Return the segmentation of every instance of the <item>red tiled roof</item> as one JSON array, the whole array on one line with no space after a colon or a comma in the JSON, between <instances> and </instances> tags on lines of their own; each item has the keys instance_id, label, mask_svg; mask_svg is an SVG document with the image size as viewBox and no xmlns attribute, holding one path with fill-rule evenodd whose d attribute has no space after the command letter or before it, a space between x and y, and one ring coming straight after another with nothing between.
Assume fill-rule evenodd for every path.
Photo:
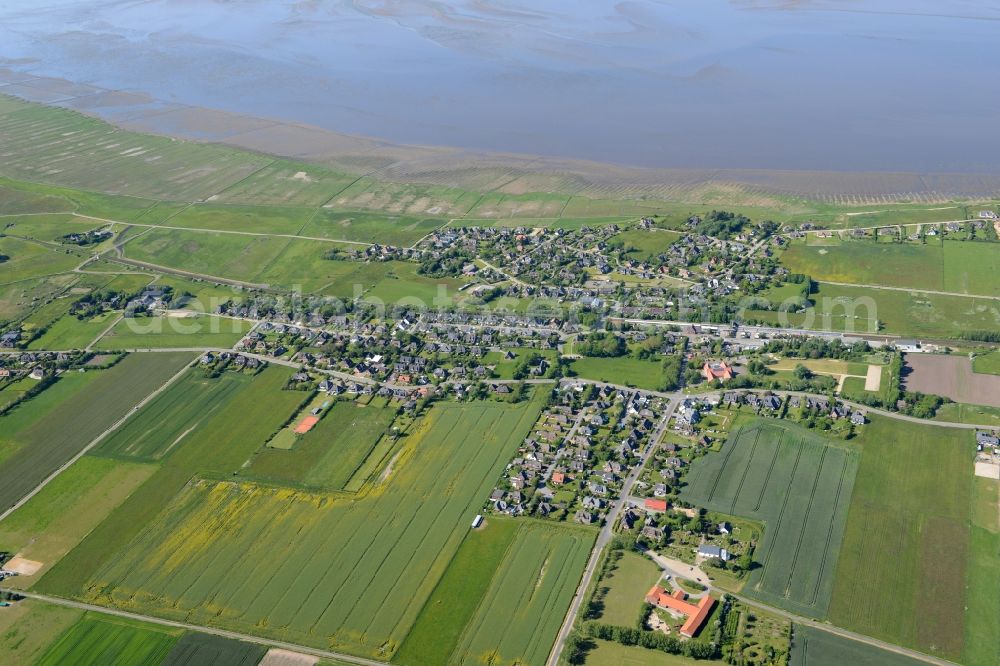
<instances>
[{"instance_id":1,"label":"red tiled roof","mask_svg":"<svg viewBox=\"0 0 1000 666\"><path fill-rule=\"evenodd\" d=\"M646 602L664 608L676 611L687 616L685 623L681 626L680 633L685 636L692 637L697 634L715 604L715 600L709 595L704 596L696 605L686 600L687 595L683 591L679 590L669 595L662 586L656 585L646 594Z\"/></svg>"},{"instance_id":2,"label":"red tiled roof","mask_svg":"<svg viewBox=\"0 0 1000 666\"><path fill-rule=\"evenodd\" d=\"M660 499L645 499L644 504L645 508L652 511L656 511L665 512L667 509L667 504L666 500Z\"/></svg>"}]
</instances>

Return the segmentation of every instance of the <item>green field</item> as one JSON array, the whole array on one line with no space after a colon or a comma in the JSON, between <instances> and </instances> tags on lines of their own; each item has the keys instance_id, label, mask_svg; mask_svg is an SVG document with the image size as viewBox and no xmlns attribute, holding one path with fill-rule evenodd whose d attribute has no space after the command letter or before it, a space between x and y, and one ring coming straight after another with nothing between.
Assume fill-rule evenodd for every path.
<instances>
[{"instance_id":1,"label":"green field","mask_svg":"<svg viewBox=\"0 0 1000 666\"><path fill-rule=\"evenodd\" d=\"M964 423L996 427L1000 427L1000 408L959 403L946 403L937 410L933 418L934 421Z\"/></svg>"},{"instance_id":2,"label":"green field","mask_svg":"<svg viewBox=\"0 0 1000 666\"><path fill-rule=\"evenodd\" d=\"M268 651L262 646L222 637L207 634L187 632L175 644L160 666L202 666L211 664L213 666L256 666Z\"/></svg>"},{"instance_id":3,"label":"green field","mask_svg":"<svg viewBox=\"0 0 1000 666\"><path fill-rule=\"evenodd\" d=\"M84 611L30 599L26 599L0 612L0 652L8 664L34 664L53 642L83 616Z\"/></svg>"},{"instance_id":4,"label":"green field","mask_svg":"<svg viewBox=\"0 0 1000 666\"><path fill-rule=\"evenodd\" d=\"M91 574L111 558L143 529L193 477L199 474L232 475L247 459L288 417L301 401L300 393L281 390L293 371L287 368L270 367L254 377L227 373L216 390L227 390L227 382L236 382L240 387L229 399L224 410L219 410L185 437L160 464L153 475L132 494L37 583L39 589L62 596L78 596ZM166 392L182 390L175 385ZM265 403L269 409L260 409Z\"/></svg>"},{"instance_id":5,"label":"green field","mask_svg":"<svg viewBox=\"0 0 1000 666\"><path fill-rule=\"evenodd\" d=\"M663 374L661 361L647 360L627 356L614 358L596 357L584 357L573 360L571 366L574 373L581 378L637 387L652 390L660 390L663 382Z\"/></svg>"},{"instance_id":6,"label":"green field","mask_svg":"<svg viewBox=\"0 0 1000 666\"><path fill-rule=\"evenodd\" d=\"M108 460L87 455L83 457L58 476L30 500L0 523L0 551L12 552L43 565L34 576L21 576L4 583L10 587L27 588L41 575L79 542L154 472L152 466Z\"/></svg>"},{"instance_id":7,"label":"green field","mask_svg":"<svg viewBox=\"0 0 1000 666\"><path fill-rule=\"evenodd\" d=\"M823 617L827 612L858 459L855 450L835 444L800 427L782 421L758 420L742 426L732 432L720 452L697 459L692 465L681 499L714 511L760 520L765 523L764 535L755 552L754 559L764 565L752 572L742 592L763 602L807 616Z\"/></svg>"},{"instance_id":8,"label":"green field","mask_svg":"<svg viewBox=\"0 0 1000 666\"><path fill-rule=\"evenodd\" d=\"M971 432L873 417L858 437L862 451L843 540L829 614L832 623L884 640L952 659L960 657L963 647L966 567L968 558L973 444Z\"/></svg>"},{"instance_id":9,"label":"green field","mask_svg":"<svg viewBox=\"0 0 1000 666\"><path fill-rule=\"evenodd\" d=\"M299 235L402 246L409 246L439 227L443 226L448 220L439 218L425 218L402 215L392 215L364 212L323 209L303 228Z\"/></svg>"},{"instance_id":10,"label":"green field","mask_svg":"<svg viewBox=\"0 0 1000 666\"><path fill-rule=\"evenodd\" d=\"M472 519L494 481L536 419L540 406L537 402L518 405L490 403L436 405L427 416L422 432L411 439L387 476L366 495L340 498L237 482L195 480L184 485L156 519L147 518L116 551L107 552L85 586L83 598L92 602L307 644L371 655L390 655L398 646L465 535ZM176 464L184 447L165 460ZM71 564L75 551L61 563ZM234 405L226 414L240 414Z\"/></svg>"},{"instance_id":11,"label":"green field","mask_svg":"<svg viewBox=\"0 0 1000 666\"><path fill-rule=\"evenodd\" d=\"M228 405L234 394L246 384L231 373L225 373L217 378L209 378L197 369L192 369L167 390L163 392L94 449L92 454L147 461L159 460L177 446L203 423L222 412Z\"/></svg>"},{"instance_id":12,"label":"green field","mask_svg":"<svg viewBox=\"0 0 1000 666\"><path fill-rule=\"evenodd\" d=\"M96 350L155 349L202 347L227 349L231 347L252 328L252 322L209 315L199 315L190 317L152 317L124 318L92 346Z\"/></svg>"},{"instance_id":13,"label":"green field","mask_svg":"<svg viewBox=\"0 0 1000 666\"><path fill-rule=\"evenodd\" d=\"M746 319L802 328L862 333L886 333L910 336L952 338L964 331L993 330L1000 326L1000 311L995 300L970 296L937 295L914 291L903 291L820 284L818 291L809 296L816 304L803 313L783 313L764 311L747 311Z\"/></svg>"},{"instance_id":14,"label":"green field","mask_svg":"<svg viewBox=\"0 0 1000 666\"><path fill-rule=\"evenodd\" d=\"M681 233L659 229L647 230L639 229L633 229L616 234L608 241L613 244L621 243L630 258L640 261L645 261L663 253L677 240L681 237Z\"/></svg>"},{"instance_id":15,"label":"green field","mask_svg":"<svg viewBox=\"0 0 1000 666\"><path fill-rule=\"evenodd\" d=\"M477 611L466 627L449 661L454 664L495 663L544 664L578 585L596 536L596 532L576 527L566 527L540 523L529 523L519 530Z\"/></svg>"},{"instance_id":16,"label":"green field","mask_svg":"<svg viewBox=\"0 0 1000 666\"><path fill-rule=\"evenodd\" d=\"M607 591L603 598L603 609L599 617L602 623L620 626L634 626L646 594L660 580L662 573L658 566L649 559L633 552L625 552L611 573L600 580L600 587L607 587Z\"/></svg>"},{"instance_id":17,"label":"green field","mask_svg":"<svg viewBox=\"0 0 1000 666\"><path fill-rule=\"evenodd\" d=\"M334 403L316 426L306 434L295 437L294 447L287 450L264 447L255 455L248 469L248 476L272 482L314 488L343 489L368 458L393 421L396 410L360 405L352 401L341 400Z\"/></svg>"},{"instance_id":18,"label":"green field","mask_svg":"<svg viewBox=\"0 0 1000 666\"><path fill-rule=\"evenodd\" d=\"M403 666L435 666L446 663L454 650L463 632L489 588L494 572L500 569L505 556L521 526L521 521L499 517L490 517L481 528L468 533L439 582L428 599L392 661Z\"/></svg>"},{"instance_id":19,"label":"green field","mask_svg":"<svg viewBox=\"0 0 1000 666\"><path fill-rule=\"evenodd\" d=\"M84 260L81 256L68 249L55 249L40 243L13 237L0 237L0 253L10 258L2 264L3 268L2 283L7 283L69 271Z\"/></svg>"},{"instance_id":20,"label":"green field","mask_svg":"<svg viewBox=\"0 0 1000 666\"><path fill-rule=\"evenodd\" d=\"M60 392L47 396L65 380L59 379L54 386L0 418L0 447L12 446L17 449L5 459L0 471L0 508L10 507L52 472L83 449L89 442L130 411L133 406L162 385L191 359L191 354L177 353L131 354L108 370L87 371L95 375L92 380L76 383L76 390L67 396ZM50 405L53 398L64 398L40 415L31 403L41 401L41 405ZM23 419L28 414L36 417L26 424Z\"/></svg>"},{"instance_id":21,"label":"green field","mask_svg":"<svg viewBox=\"0 0 1000 666\"><path fill-rule=\"evenodd\" d=\"M795 624L793 628L793 637L790 658L790 666L842 666L846 664L853 666L918 666L926 662L862 643L843 638L827 632L802 625Z\"/></svg>"},{"instance_id":22,"label":"green field","mask_svg":"<svg viewBox=\"0 0 1000 666\"><path fill-rule=\"evenodd\" d=\"M34 340L29 344L28 349L37 350L58 350L83 349L110 327L120 313L114 312L107 312L82 321L71 315L64 315L49 327L44 334Z\"/></svg>"},{"instance_id":23,"label":"green field","mask_svg":"<svg viewBox=\"0 0 1000 666\"><path fill-rule=\"evenodd\" d=\"M1000 374L1000 351L996 350L985 354L978 354L973 360L973 371L977 373L992 374Z\"/></svg>"},{"instance_id":24,"label":"green field","mask_svg":"<svg viewBox=\"0 0 1000 666\"><path fill-rule=\"evenodd\" d=\"M36 666L63 666L70 663L76 666L105 666L110 663L119 666L144 666L148 664L159 664L170 651L180 634L181 630L169 630L162 627L89 612L65 632L41 657Z\"/></svg>"},{"instance_id":25,"label":"green field","mask_svg":"<svg viewBox=\"0 0 1000 666\"><path fill-rule=\"evenodd\" d=\"M961 661L972 666L985 666L1000 663L1000 644L994 639L1000 632L1000 480L974 477L972 523L970 535L966 587L965 635Z\"/></svg>"},{"instance_id":26,"label":"green field","mask_svg":"<svg viewBox=\"0 0 1000 666\"><path fill-rule=\"evenodd\" d=\"M791 272L809 275L815 280L823 281L880 285L992 296L1000 295L1000 287L993 278L1000 269L1000 245L995 243L951 241L930 241L926 244L914 243L890 244L859 240L844 242L838 245L818 247L792 243L781 255L781 261Z\"/></svg>"}]
</instances>

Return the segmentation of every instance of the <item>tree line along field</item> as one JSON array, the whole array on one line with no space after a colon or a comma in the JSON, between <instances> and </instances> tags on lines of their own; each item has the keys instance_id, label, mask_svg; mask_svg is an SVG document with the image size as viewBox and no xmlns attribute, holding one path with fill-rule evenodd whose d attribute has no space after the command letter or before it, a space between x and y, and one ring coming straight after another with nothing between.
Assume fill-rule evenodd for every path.
<instances>
[{"instance_id":1,"label":"tree line along field","mask_svg":"<svg viewBox=\"0 0 1000 666\"><path fill-rule=\"evenodd\" d=\"M394 419L394 410L373 405L369 406L361 405L352 400L339 400L326 410L318 424L310 431L298 437L292 449L284 450L265 447L255 454L247 470L248 477L281 484L316 489L343 490L365 464L383 438L388 438L387 432Z\"/></svg>"},{"instance_id":2,"label":"tree line along field","mask_svg":"<svg viewBox=\"0 0 1000 666\"><path fill-rule=\"evenodd\" d=\"M1000 267L1000 247L997 243L933 239L924 244L913 242L885 244L866 240L852 240L832 245L816 246L794 243L781 253L781 262L792 272L808 275L815 280L837 282L880 285L989 296L1000 296L1000 288L993 279Z\"/></svg>"},{"instance_id":3,"label":"tree line along field","mask_svg":"<svg viewBox=\"0 0 1000 666\"><path fill-rule=\"evenodd\" d=\"M744 593L763 602L806 616L824 617L827 612L858 459L856 451L833 443L798 426L778 421L752 421L731 433L719 454L702 457L693 463L681 495L684 500L713 511L760 520L765 523L764 535L754 552L754 559L764 565L750 573Z\"/></svg>"},{"instance_id":4,"label":"tree line along field","mask_svg":"<svg viewBox=\"0 0 1000 666\"><path fill-rule=\"evenodd\" d=\"M182 489L153 521L153 506L146 507L143 528L133 528L114 550L102 543L100 558L89 556L85 576L69 574L76 550L61 562L68 580L56 581L87 601L212 626L221 626L284 640L388 658L402 640L463 537L483 497L537 417L540 407L535 401L515 407L497 403L435 406L426 418L425 429L409 443L385 481L367 494L350 499L232 481L195 480L181 484ZM182 445L164 461L176 461L186 448ZM145 503L139 491L129 499Z\"/></svg>"},{"instance_id":5,"label":"tree line along field","mask_svg":"<svg viewBox=\"0 0 1000 666\"><path fill-rule=\"evenodd\" d=\"M129 355L110 369L86 371L83 375L93 375L84 381L67 382L72 391L54 391L65 378L56 379L56 384L0 418L0 448L13 450L7 456L3 454L3 464L0 468L0 507L6 509L14 504L52 472L74 456L96 437L131 410L133 406L162 385L193 359L190 353L162 353L154 354Z\"/></svg>"},{"instance_id":6,"label":"tree line along field","mask_svg":"<svg viewBox=\"0 0 1000 666\"><path fill-rule=\"evenodd\" d=\"M962 657L964 635L992 619L968 614L966 585L970 548L970 515L974 446L971 431L929 426L873 416L858 437L861 455L843 539L829 613L830 622L846 628L952 660Z\"/></svg>"}]
</instances>

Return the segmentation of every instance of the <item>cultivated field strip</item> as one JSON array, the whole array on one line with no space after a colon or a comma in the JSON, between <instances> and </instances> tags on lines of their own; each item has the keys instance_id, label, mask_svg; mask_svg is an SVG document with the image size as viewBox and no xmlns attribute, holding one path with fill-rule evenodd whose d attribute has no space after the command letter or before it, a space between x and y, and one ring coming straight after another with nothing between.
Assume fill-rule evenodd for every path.
<instances>
[{"instance_id":1,"label":"cultivated field strip","mask_svg":"<svg viewBox=\"0 0 1000 666\"><path fill-rule=\"evenodd\" d=\"M530 524L519 530L477 611L470 621L449 661L454 664L504 663L543 664L577 585L593 544L593 533L571 528L548 525Z\"/></svg>"},{"instance_id":2,"label":"cultivated field strip","mask_svg":"<svg viewBox=\"0 0 1000 666\"><path fill-rule=\"evenodd\" d=\"M466 532L489 486L537 417L537 406L488 404L436 406L428 417L427 428L408 443L387 481L360 496L327 495L244 483L194 480L125 548L91 579L84 597L103 604L324 647L336 647L358 653L385 656L402 640Z\"/></svg>"},{"instance_id":3,"label":"cultivated field strip","mask_svg":"<svg viewBox=\"0 0 1000 666\"><path fill-rule=\"evenodd\" d=\"M804 615L822 617L827 611L858 457L854 450L825 440L801 428L781 422L758 421L732 432L721 453L697 460L692 466L688 485L682 493L684 499L712 510L760 520L765 523L764 535L755 552L755 559L765 565L751 574L744 592L763 601Z\"/></svg>"}]
</instances>

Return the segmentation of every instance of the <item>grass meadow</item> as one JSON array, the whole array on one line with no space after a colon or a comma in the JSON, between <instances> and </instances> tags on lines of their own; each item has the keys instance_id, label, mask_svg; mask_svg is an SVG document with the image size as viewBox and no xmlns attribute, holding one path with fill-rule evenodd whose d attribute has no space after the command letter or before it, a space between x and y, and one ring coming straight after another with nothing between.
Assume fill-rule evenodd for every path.
<instances>
[{"instance_id":1,"label":"grass meadow","mask_svg":"<svg viewBox=\"0 0 1000 666\"><path fill-rule=\"evenodd\" d=\"M990 374L996 374L1000 375L1000 350L993 350L995 351L977 355L973 360L973 371L977 373Z\"/></svg>"},{"instance_id":2,"label":"grass meadow","mask_svg":"<svg viewBox=\"0 0 1000 666\"><path fill-rule=\"evenodd\" d=\"M533 402L514 407L498 403L436 405L425 418L424 429L409 441L385 478L364 495L339 498L283 488L264 487L238 481L195 480L185 484L155 520L143 519L146 529L130 528L131 538L106 554L87 582L81 598L96 603L263 635L268 637L375 656L387 656L397 648L468 530L472 518L500 472L537 417L539 405ZM232 406L224 418L246 417ZM177 463L184 447L165 460Z\"/></svg>"},{"instance_id":3,"label":"grass meadow","mask_svg":"<svg viewBox=\"0 0 1000 666\"><path fill-rule=\"evenodd\" d=\"M924 244L912 242L888 244L862 240L856 240L830 246L812 246L792 243L781 255L781 261L791 272L809 275L813 280L878 285L989 296L1000 296L1000 287L993 278L1000 269L1000 247L997 243L934 240Z\"/></svg>"},{"instance_id":4,"label":"grass meadow","mask_svg":"<svg viewBox=\"0 0 1000 666\"><path fill-rule=\"evenodd\" d=\"M857 464L857 453L851 449L834 444L800 427L787 423L769 420L750 422L731 433L720 453L698 459L692 465L681 499L714 511L759 520L765 523L764 535L753 556L764 566L751 572L743 593L769 604L811 617L825 617L828 607Z\"/></svg>"},{"instance_id":5,"label":"grass meadow","mask_svg":"<svg viewBox=\"0 0 1000 666\"><path fill-rule=\"evenodd\" d=\"M606 587L607 591L603 598L603 608L599 617L601 622L619 626L634 626L645 596L653 585L659 581L662 575L660 568L648 558L632 552L624 552L622 558L618 560L613 571L601 579L599 587Z\"/></svg>"},{"instance_id":6,"label":"grass meadow","mask_svg":"<svg viewBox=\"0 0 1000 666\"><path fill-rule=\"evenodd\" d=\"M595 357L583 357L573 360L571 364L572 371L581 378L637 387L652 390L659 390L663 382L662 361L648 360L628 356L615 358Z\"/></svg>"},{"instance_id":7,"label":"grass meadow","mask_svg":"<svg viewBox=\"0 0 1000 666\"><path fill-rule=\"evenodd\" d=\"M12 440L18 449L5 458L0 469L0 507L7 509L117 420L127 414L133 406L163 384L191 359L191 354L175 353L129 355L110 369L89 371L83 375L94 373L93 380L76 383L75 390L67 395L62 390L52 395L46 395L61 384L63 379L0 419L0 438ZM40 413L31 405L36 401L52 407ZM22 420L25 415L36 416L27 423Z\"/></svg>"},{"instance_id":8,"label":"grass meadow","mask_svg":"<svg viewBox=\"0 0 1000 666\"><path fill-rule=\"evenodd\" d=\"M829 616L833 624L949 659L958 659L962 653L966 597L965 584L969 550L969 527L973 470L973 439L970 432L873 417L859 434L861 455L837 569Z\"/></svg>"},{"instance_id":9,"label":"grass meadow","mask_svg":"<svg viewBox=\"0 0 1000 666\"><path fill-rule=\"evenodd\" d=\"M41 336L31 341L27 348L33 350L57 350L84 349L114 323L120 312L106 312L84 320L80 320L76 317L68 314L55 321Z\"/></svg>"},{"instance_id":10,"label":"grass meadow","mask_svg":"<svg viewBox=\"0 0 1000 666\"><path fill-rule=\"evenodd\" d=\"M973 499L972 522L969 541L969 555L966 577L966 594L965 629L962 662L971 666L990 666L1000 662L1000 646L994 638L1000 634L1000 481L975 476L973 480Z\"/></svg>"}]
</instances>

